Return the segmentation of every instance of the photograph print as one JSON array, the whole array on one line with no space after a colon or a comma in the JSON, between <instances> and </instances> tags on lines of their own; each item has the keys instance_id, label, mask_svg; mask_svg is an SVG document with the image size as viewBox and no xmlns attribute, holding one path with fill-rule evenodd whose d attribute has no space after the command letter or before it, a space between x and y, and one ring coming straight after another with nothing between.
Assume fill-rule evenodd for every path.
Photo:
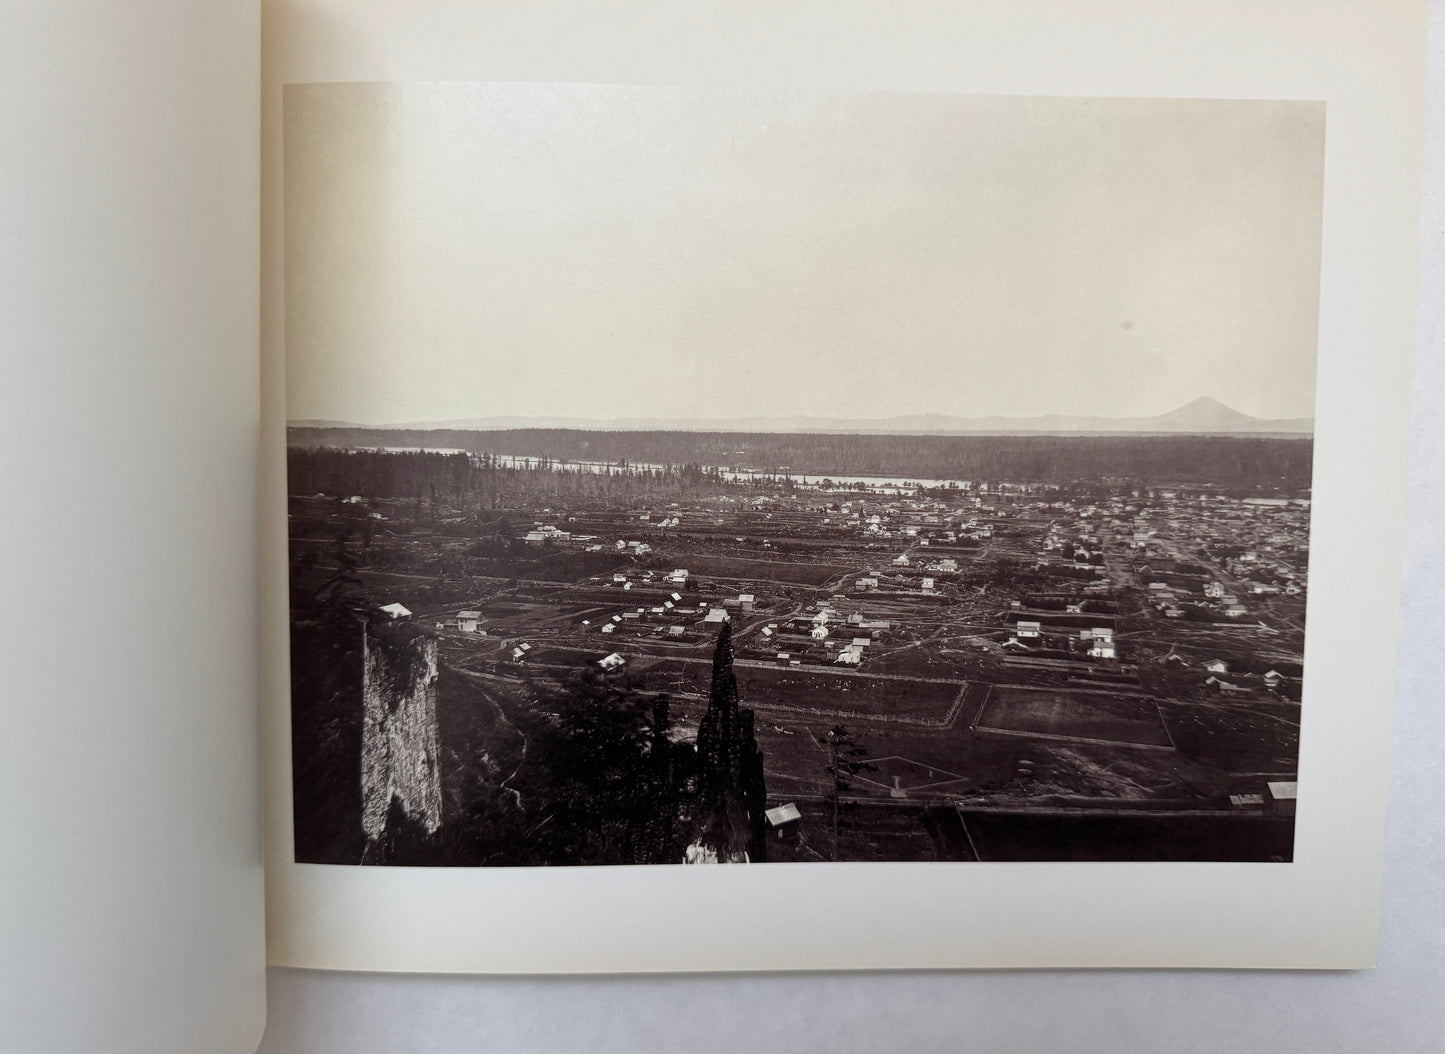
<instances>
[{"instance_id":1,"label":"photograph print","mask_svg":"<svg viewBox=\"0 0 1445 1054\"><path fill-rule=\"evenodd\" d=\"M293 818L297 862L412 867L862 862L1175 861L1290 862L1293 853L1308 572L1325 122L1324 104L1298 101L1031 97L540 84L294 84L285 91L285 309Z\"/></svg>"}]
</instances>

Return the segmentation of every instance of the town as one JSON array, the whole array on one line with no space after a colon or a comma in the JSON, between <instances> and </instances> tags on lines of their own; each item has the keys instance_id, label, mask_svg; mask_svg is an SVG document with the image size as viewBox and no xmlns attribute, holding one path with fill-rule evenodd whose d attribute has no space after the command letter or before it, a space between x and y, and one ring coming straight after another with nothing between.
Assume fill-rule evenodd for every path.
<instances>
[{"instance_id":1,"label":"town","mask_svg":"<svg viewBox=\"0 0 1445 1054\"><path fill-rule=\"evenodd\" d=\"M569 462L450 449L337 448L293 440L290 521L293 610L345 584L375 618L436 642L434 826L504 796L525 807L532 740L553 696L581 672L667 702L669 738L691 743L707 709L720 631L726 626L739 703L750 710L766 788L764 827L767 861L1290 860L1302 694L1310 503L1307 485L1113 476L1106 459L1092 478L911 479L905 474L837 478L787 471ZM355 747L321 750L317 738L352 739L340 691L327 695L307 671L324 658L314 637L293 626L293 713L298 755L322 759L297 769L297 859L343 860L364 850L331 828L356 771ZM510 482L477 492L500 471Z\"/></svg>"}]
</instances>

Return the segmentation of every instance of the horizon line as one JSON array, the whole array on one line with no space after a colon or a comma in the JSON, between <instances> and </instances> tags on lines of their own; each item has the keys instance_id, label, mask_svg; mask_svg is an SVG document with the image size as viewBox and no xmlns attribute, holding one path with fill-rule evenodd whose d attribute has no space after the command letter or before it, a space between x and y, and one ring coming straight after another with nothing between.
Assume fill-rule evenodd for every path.
<instances>
[{"instance_id":1,"label":"horizon line","mask_svg":"<svg viewBox=\"0 0 1445 1054\"><path fill-rule=\"evenodd\" d=\"M1140 424L1165 421L1196 407L1226 412L1238 421L1232 428L1164 429L1179 433L1232 431L1249 433L1249 425L1296 425L1297 429L1277 428L1265 430L1290 434L1306 434L1314 431L1314 416L1262 417L1237 410L1213 396L1201 396L1166 411L1150 415L1115 415L1051 412L1028 416L951 414L935 411L922 411L867 418L810 414L697 417L648 417L640 416L592 417L562 414L493 414L467 418L372 422L314 417L287 419L287 427L336 427L413 430L501 431L516 428L541 428L588 431L763 431L755 426L773 423L820 423L828 433L847 428L887 426L902 421L958 422L954 427L900 429L905 432L945 434L974 431L1016 432L1045 422L1088 421L1092 427L1045 427L1044 432L1109 431L1105 423ZM969 422L978 422L982 427L967 428ZM564 424L538 424L549 421L568 422ZM795 427L785 431L799 432L807 429ZM1024 428L1006 427L1013 422ZM1136 428L1118 431L1148 431Z\"/></svg>"}]
</instances>

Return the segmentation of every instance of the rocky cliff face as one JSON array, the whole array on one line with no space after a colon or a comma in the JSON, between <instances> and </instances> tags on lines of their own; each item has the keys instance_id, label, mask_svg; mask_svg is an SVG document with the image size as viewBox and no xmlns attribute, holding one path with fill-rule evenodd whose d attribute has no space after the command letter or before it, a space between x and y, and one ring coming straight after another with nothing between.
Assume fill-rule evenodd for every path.
<instances>
[{"instance_id":1,"label":"rocky cliff face","mask_svg":"<svg viewBox=\"0 0 1445 1054\"><path fill-rule=\"evenodd\" d=\"M439 670L437 640L410 626L368 625L365 631L361 774L363 830L369 842L382 837L394 798L407 816L421 824L428 834L435 832L443 822L436 709L436 686Z\"/></svg>"}]
</instances>

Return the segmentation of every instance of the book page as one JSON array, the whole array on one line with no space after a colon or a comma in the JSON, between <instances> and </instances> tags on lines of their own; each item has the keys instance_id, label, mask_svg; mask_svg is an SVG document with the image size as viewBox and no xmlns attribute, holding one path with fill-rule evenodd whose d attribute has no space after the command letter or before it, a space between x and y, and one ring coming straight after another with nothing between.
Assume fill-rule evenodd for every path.
<instances>
[{"instance_id":1,"label":"book page","mask_svg":"<svg viewBox=\"0 0 1445 1054\"><path fill-rule=\"evenodd\" d=\"M693 12L711 26L566 13L561 39L514 10L273 8L266 80L266 588L269 944L273 963L395 970L563 971L1090 965L1348 967L1370 963L1376 923L1393 649L1351 648L1360 621L1395 625L1409 361L1422 20L1415 6L1158 11L1123 4L1076 24L1062 4L891 15L886 50L869 6L777 16Z\"/></svg>"},{"instance_id":2,"label":"book page","mask_svg":"<svg viewBox=\"0 0 1445 1054\"><path fill-rule=\"evenodd\" d=\"M254 1051L265 1022L255 613L257 374L258 114L259 9L245 0L197 4L164 2L7 5L0 57L5 102L0 127L0 229L5 230L0 302L6 333L0 400L0 481L4 488L6 730L0 768L12 805L0 875L0 1046L17 1051Z\"/></svg>"}]
</instances>

